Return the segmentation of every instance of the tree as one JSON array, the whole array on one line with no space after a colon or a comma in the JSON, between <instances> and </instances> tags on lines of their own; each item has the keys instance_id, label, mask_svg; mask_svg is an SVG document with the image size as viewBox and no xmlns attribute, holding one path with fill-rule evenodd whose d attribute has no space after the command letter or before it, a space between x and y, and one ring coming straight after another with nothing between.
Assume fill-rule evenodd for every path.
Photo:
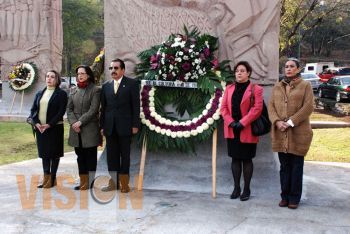
<instances>
[{"instance_id":1,"label":"tree","mask_svg":"<svg viewBox=\"0 0 350 234\"><path fill-rule=\"evenodd\" d=\"M295 51L292 49L298 44L307 36L311 34L315 28L319 27L327 20L331 18L335 18L347 12L350 6L350 0L328 0L324 1L318 0L281 0L281 13L280 15L281 19L280 48L280 55L295 56Z\"/></svg>"},{"instance_id":2,"label":"tree","mask_svg":"<svg viewBox=\"0 0 350 234\"><path fill-rule=\"evenodd\" d=\"M103 34L103 2L99 0L63 0L63 8L62 12L63 22L63 36L64 40L63 59L63 69L62 74L69 75L76 66L80 64L92 64L94 58L100 49L99 47L103 47L103 40L98 36Z\"/></svg>"}]
</instances>

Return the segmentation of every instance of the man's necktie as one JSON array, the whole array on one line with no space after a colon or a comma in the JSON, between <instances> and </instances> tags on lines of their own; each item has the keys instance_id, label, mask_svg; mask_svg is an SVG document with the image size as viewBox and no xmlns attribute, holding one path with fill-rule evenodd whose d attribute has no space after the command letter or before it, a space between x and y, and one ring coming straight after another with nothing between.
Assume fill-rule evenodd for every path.
<instances>
[{"instance_id":1,"label":"man's necktie","mask_svg":"<svg viewBox=\"0 0 350 234\"><path fill-rule=\"evenodd\" d=\"M115 81L114 82L114 93L116 94L118 90L119 86L119 82Z\"/></svg>"}]
</instances>

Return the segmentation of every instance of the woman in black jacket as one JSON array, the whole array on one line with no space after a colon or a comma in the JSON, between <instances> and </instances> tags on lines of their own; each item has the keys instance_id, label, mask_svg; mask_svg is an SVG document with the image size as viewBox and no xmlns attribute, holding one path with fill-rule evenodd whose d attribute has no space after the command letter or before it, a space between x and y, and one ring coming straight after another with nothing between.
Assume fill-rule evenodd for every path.
<instances>
[{"instance_id":1,"label":"woman in black jacket","mask_svg":"<svg viewBox=\"0 0 350 234\"><path fill-rule=\"evenodd\" d=\"M60 82L61 84L60 75L54 70L49 70L46 75L46 87L36 94L33 105L31 109L31 116L35 125L35 129L38 152L39 157L42 158L42 162L44 174L43 184L38 185L38 188L50 188L56 185L56 174L60 159L64 155L63 146L63 133L64 135L63 118L66 110L67 100L67 96L66 92L59 88Z\"/></svg>"}]
</instances>

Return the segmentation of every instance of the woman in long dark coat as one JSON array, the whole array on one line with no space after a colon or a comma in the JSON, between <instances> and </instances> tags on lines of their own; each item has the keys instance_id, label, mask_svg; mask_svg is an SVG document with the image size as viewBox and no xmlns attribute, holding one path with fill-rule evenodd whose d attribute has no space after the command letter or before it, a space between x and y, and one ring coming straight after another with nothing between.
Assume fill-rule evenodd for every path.
<instances>
[{"instance_id":1,"label":"woman in long dark coat","mask_svg":"<svg viewBox=\"0 0 350 234\"><path fill-rule=\"evenodd\" d=\"M56 175L60 159L60 157L64 157L63 142L64 133L63 118L66 110L67 100L67 96L66 92L60 89L59 86L61 82L59 73L54 70L49 70L46 75L46 87L36 94L31 110L31 117L35 125L35 129L38 152L39 157L42 158L42 163L44 174L43 184L38 185L38 188L50 188L56 185Z\"/></svg>"},{"instance_id":2,"label":"woman in long dark coat","mask_svg":"<svg viewBox=\"0 0 350 234\"><path fill-rule=\"evenodd\" d=\"M101 89L94 84L95 82L93 73L89 66L83 65L79 65L76 69L78 87L70 93L67 109L67 117L70 125L70 129L68 143L75 148L75 152L78 156L77 159L80 181L80 185L73 188L76 190L87 190L91 185L94 179L97 163L97 147L100 143L102 139L99 128L99 119L100 93Z\"/></svg>"}]
</instances>

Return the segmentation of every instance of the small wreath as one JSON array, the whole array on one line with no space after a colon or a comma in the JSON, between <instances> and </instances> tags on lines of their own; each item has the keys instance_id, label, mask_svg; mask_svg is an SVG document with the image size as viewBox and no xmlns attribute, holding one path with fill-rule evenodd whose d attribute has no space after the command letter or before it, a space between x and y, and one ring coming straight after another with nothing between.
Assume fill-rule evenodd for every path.
<instances>
[{"instance_id":1,"label":"small wreath","mask_svg":"<svg viewBox=\"0 0 350 234\"><path fill-rule=\"evenodd\" d=\"M233 80L233 75L228 65L229 61L219 62L214 52L217 50L218 39L216 37L206 34L201 35L196 27L190 32L184 27L185 34L173 34L164 42L140 53L138 56L142 62L136 65L136 71L139 80L158 80L159 82L168 81L178 83L197 82L197 89L185 88L163 87L153 87L142 83L141 88L141 108L140 117L144 127L141 128L139 142L140 144L145 135L147 136L147 148L154 151L163 150L175 150L183 152L195 151L194 143L206 141L217 126L220 119L220 105L226 84L226 81ZM170 104L177 113L167 112L165 107Z\"/></svg>"},{"instance_id":2,"label":"small wreath","mask_svg":"<svg viewBox=\"0 0 350 234\"><path fill-rule=\"evenodd\" d=\"M22 63L14 66L12 71L10 72L8 77L10 82L9 83L11 88L15 91L21 91L26 89L30 87L34 82L37 78L38 74L36 65L33 63Z\"/></svg>"}]
</instances>

